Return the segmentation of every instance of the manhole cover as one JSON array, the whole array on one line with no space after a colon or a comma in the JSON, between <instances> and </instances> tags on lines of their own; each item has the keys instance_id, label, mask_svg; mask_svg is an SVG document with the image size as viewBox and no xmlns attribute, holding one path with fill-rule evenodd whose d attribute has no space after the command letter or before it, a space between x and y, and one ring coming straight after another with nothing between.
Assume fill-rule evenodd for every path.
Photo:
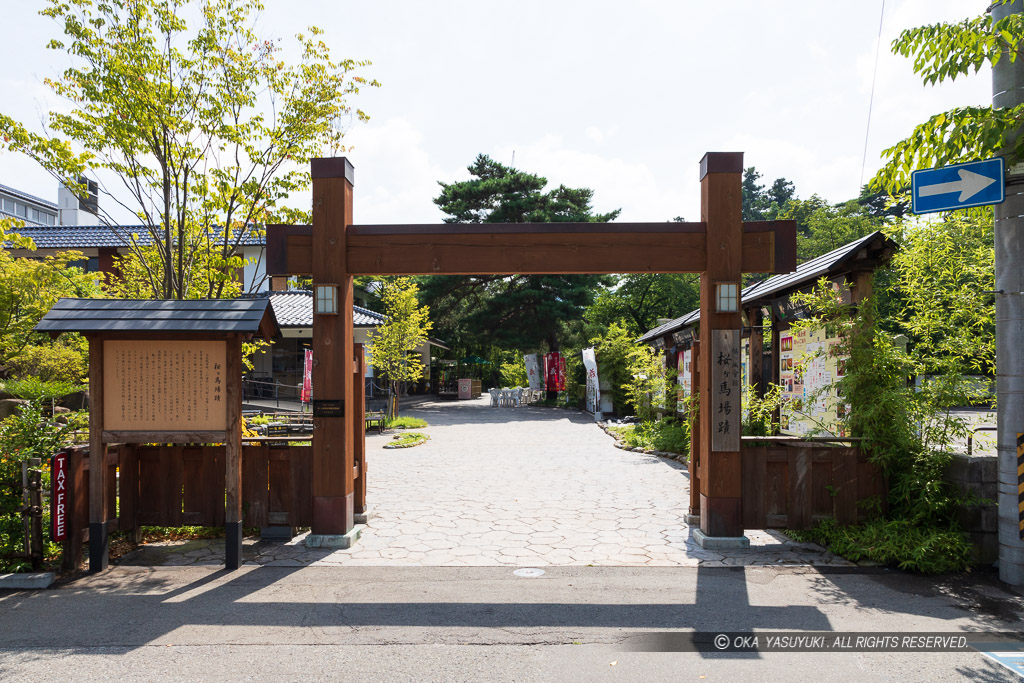
<instances>
[{"instance_id":1,"label":"manhole cover","mask_svg":"<svg viewBox=\"0 0 1024 683\"><path fill-rule=\"evenodd\" d=\"M521 568L513 571L514 576L526 578L536 578L545 574L544 570L537 568Z\"/></svg>"}]
</instances>

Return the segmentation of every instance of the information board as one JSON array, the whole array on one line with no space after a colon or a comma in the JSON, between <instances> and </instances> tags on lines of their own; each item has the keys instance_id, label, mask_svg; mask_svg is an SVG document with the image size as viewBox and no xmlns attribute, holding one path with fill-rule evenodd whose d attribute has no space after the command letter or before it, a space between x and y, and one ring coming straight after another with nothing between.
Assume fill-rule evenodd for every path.
<instances>
[{"instance_id":1,"label":"information board","mask_svg":"<svg viewBox=\"0 0 1024 683\"><path fill-rule=\"evenodd\" d=\"M845 359L837 357L835 351L840 339L827 337L824 330L803 330L794 333L784 331L780 337L780 381L782 385L781 433L803 437L813 432L828 436L846 436L840 426L839 413L843 406L838 400L835 383L843 374Z\"/></svg>"},{"instance_id":2,"label":"information board","mask_svg":"<svg viewBox=\"0 0 1024 683\"><path fill-rule=\"evenodd\" d=\"M226 341L104 340L103 345L103 387L104 429L114 431L192 431L225 430L227 425L225 364L227 348Z\"/></svg>"}]
</instances>

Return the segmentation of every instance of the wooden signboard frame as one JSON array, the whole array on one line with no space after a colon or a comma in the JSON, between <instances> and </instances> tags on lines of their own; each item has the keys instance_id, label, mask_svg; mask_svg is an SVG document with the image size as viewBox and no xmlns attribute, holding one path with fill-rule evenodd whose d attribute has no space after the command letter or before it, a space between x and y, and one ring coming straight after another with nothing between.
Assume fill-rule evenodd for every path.
<instances>
[{"instance_id":1,"label":"wooden signboard frame","mask_svg":"<svg viewBox=\"0 0 1024 683\"><path fill-rule=\"evenodd\" d=\"M690 223L451 225L353 225L353 167L346 158L312 159L313 226L267 226L268 276L311 275L315 286L332 283L337 287L338 314L313 314L314 383L320 398L355 406L354 357L337 351L353 344L352 277L364 275L643 273L701 273L701 328L706 339L718 331L730 331L739 339L742 322L740 311L716 312L715 284L741 282L743 272L788 273L796 269L795 221L742 222L743 153L707 153L700 162L701 222ZM701 531L708 537L741 537L741 461L738 443L713 442L712 407L721 396L714 386L711 348L699 356L694 368L699 390L699 428L693 439L699 446L699 502ZM314 416L314 497L312 535L318 544L346 537L366 500L357 503L356 480L361 476L355 454L363 452L362 435L351 420Z\"/></svg>"},{"instance_id":2,"label":"wooden signboard frame","mask_svg":"<svg viewBox=\"0 0 1024 683\"><path fill-rule=\"evenodd\" d=\"M105 462L108 445L118 443L224 443L226 470L226 541L225 562L227 569L237 569L241 563L242 534L241 475L242 340L245 335L237 333L123 333L101 332L84 334L89 341L90 413L90 456L93 462ZM223 416L201 422L200 426L217 426L217 429L194 429L179 417L158 419L157 413L163 404L156 404L153 392L164 380L164 373L153 368L140 370L124 367L122 353L135 348L134 361L179 351L183 342L197 352L204 350L223 360L222 384L192 387L198 392L209 390L204 402L201 392L192 405L201 409L206 401L223 403ZM90 572L105 570L109 563L109 528L116 515L109 509L103 467L91 467L89 471L89 507L90 511L89 554ZM129 395L151 401L145 411L136 404L135 411L127 422L122 416L123 396L107 396L121 390L121 379L135 383L159 381L157 387L131 387ZM216 386L222 386L222 401L214 401ZM184 369L186 376L195 377L200 368ZM119 367L110 367L107 363L118 363ZM196 353L197 364L201 355Z\"/></svg>"}]
</instances>

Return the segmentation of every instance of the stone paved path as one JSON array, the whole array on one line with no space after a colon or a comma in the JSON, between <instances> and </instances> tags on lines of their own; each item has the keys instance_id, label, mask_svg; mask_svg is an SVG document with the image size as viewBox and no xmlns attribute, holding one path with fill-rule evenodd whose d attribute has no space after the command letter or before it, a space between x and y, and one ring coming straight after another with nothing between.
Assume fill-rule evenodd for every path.
<instances>
[{"instance_id":1,"label":"stone paved path","mask_svg":"<svg viewBox=\"0 0 1024 683\"><path fill-rule=\"evenodd\" d=\"M689 482L685 465L656 456L619 450L587 414L540 408L490 408L486 397L473 401L423 403L402 413L425 418L431 425L423 431L432 437L425 445L406 449L383 449L393 434L367 436L367 452L372 516L353 549L333 551L306 549L301 536L288 543L246 543L246 561L273 566L337 565L406 566L526 566L575 565L618 566L716 566L770 564L850 564L815 545L796 543L775 532L749 531L750 550L706 551L697 546L685 521ZM161 547L148 546L142 554L158 564L214 564L223 562L222 540Z\"/></svg>"}]
</instances>

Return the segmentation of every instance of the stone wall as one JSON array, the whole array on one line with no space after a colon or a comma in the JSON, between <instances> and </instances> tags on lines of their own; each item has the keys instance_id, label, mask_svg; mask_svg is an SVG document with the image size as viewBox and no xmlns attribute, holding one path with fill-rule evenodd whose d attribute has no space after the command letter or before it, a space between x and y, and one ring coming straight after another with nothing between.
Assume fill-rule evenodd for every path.
<instances>
[{"instance_id":1,"label":"stone wall","mask_svg":"<svg viewBox=\"0 0 1024 683\"><path fill-rule=\"evenodd\" d=\"M968 534L975 550L974 561L979 564L992 564L998 557L998 512L997 508L998 482L997 456L993 455L969 456L956 453L943 478L958 487L962 492L977 499L987 499L961 508L959 515L961 529Z\"/></svg>"}]
</instances>

